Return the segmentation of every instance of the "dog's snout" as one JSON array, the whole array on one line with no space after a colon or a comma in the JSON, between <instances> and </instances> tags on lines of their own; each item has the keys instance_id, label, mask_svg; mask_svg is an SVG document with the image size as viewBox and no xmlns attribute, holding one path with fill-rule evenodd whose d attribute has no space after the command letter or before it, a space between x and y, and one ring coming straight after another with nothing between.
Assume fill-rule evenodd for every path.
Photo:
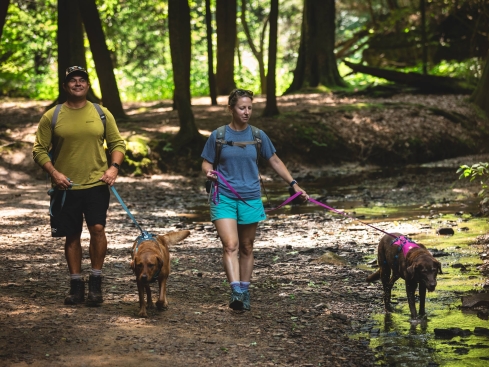
<instances>
[{"instance_id":1,"label":"dog's snout","mask_svg":"<svg viewBox=\"0 0 489 367\"><path fill-rule=\"evenodd\" d=\"M436 279L435 281L431 281L426 283L426 286L429 292L431 292L435 290L437 284Z\"/></svg>"}]
</instances>

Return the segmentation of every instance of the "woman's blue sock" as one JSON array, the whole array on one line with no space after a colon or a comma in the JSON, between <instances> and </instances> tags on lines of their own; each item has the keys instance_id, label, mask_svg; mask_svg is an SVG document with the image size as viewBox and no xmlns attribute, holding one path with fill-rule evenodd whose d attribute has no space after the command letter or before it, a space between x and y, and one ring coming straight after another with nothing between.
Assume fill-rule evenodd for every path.
<instances>
[{"instance_id":1,"label":"woman's blue sock","mask_svg":"<svg viewBox=\"0 0 489 367\"><path fill-rule=\"evenodd\" d=\"M243 292L248 291L248 290L250 286L250 282L245 282L241 281L240 283L240 287L242 291Z\"/></svg>"},{"instance_id":2,"label":"woman's blue sock","mask_svg":"<svg viewBox=\"0 0 489 367\"><path fill-rule=\"evenodd\" d=\"M234 281L230 283L230 284L232 291L235 291L239 293L243 293L242 292L240 285L240 282L238 281Z\"/></svg>"}]
</instances>

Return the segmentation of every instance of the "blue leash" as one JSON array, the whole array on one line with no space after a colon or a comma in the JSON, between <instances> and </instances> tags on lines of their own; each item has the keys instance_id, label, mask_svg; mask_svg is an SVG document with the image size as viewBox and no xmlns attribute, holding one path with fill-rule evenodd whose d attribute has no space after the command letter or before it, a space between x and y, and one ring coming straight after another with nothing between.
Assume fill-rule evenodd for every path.
<instances>
[{"instance_id":1,"label":"blue leash","mask_svg":"<svg viewBox=\"0 0 489 367\"><path fill-rule=\"evenodd\" d=\"M136 226L140 231L142 235L145 239L149 238L151 236L148 232L143 230L138 223L118 193L114 186L110 186L110 188L113 193L121 205L128 215L132 220Z\"/></svg>"},{"instance_id":2,"label":"blue leash","mask_svg":"<svg viewBox=\"0 0 489 367\"><path fill-rule=\"evenodd\" d=\"M141 242L148 240L156 241L157 242L155 238L156 236L142 229L132 214L129 210L120 196L114 186L110 186L111 190L121 205L132 220L141 233L136 239L137 243L135 248L134 249L134 253L136 253Z\"/></svg>"}]
</instances>

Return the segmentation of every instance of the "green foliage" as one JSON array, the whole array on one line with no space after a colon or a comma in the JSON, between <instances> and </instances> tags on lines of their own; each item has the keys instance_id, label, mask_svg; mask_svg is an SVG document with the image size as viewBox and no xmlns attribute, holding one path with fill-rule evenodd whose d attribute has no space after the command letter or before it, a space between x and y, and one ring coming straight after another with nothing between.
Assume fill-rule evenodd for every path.
<instances>
[{"instance_id":1,"label":"green foliage","mask_svg":"<svg viewBox=\"0 0 489 367\"><path fill-rule=\"evenodd\" d=\"M173 95L173 78L168 33L168 2L145 0L97 0L98 9L111 55L122 101L145 101L171 99ZM0 95L17 96L43 100L56 98L58 93L57 68L57 0L34 1L26 0L11 0L0 44ZM371 22L370 5L377 17L377 26L371 26L371 36L379 32L391 32L398 23L402 24L401 31L406 32L414 43L419 35L417 6L404 6L398 10L387 13L385 5L379 1L367 2L345 0L337 3L336 41L341 42L349 39L358 31ZM303 0L280 0L277 70L277 94L281 95L290 85L296 65L300 41L302 18ZM205 15L205 2L201 0L190 0L192 49L191 68L191 96L209 95L207 71L207 49ZM239 17L241 2L238 0L238 31L235 64L235 79L238 86L260 92L258 64L249 47ZM482 70L481 60L471 59L463 62L444 62L431 67L430 74L462 78L472 84L480 78ZM253 38L258 45L264 22L269 12L270 3L257 0L248 0L247 21ZM339 62L339 72L354 90L370 85L385 84L385 80L353 72L343 64ZM430 20L447 15L453 7L452 2L430 1ZM88 40L84 39L88 66L94 76L95 67ZM361 62L363 46L356 46L348 56L354 62ZM264 60L266 68L268 56L268 27L264 39ZM92 88L101 96L98 79L92 76ZM213 43L214 55L217 48L216 25L213 20ZM420 65L405 71L422 71ZM211 11L215 14L215 0L211 4ZM366 41L366 37L356 43L362 45Z\"/></svg>"},{"instance_id":2,"label":"green foliage","mask_svg":"<svg viewBox=\"0 0 489 367\"><path fill-rule=\"evenodd\" d=\"M487 191L486 191L488 187L487 182L489 175L489 163L485 162L480 162L470 166L466 165L462 165L457 171L457 173L460 173L459 179L470 179L471 182L477 178L481 179L480 183L481 185L481 191L479 191L479 196L484 197L488 196Z\"/></svg>"},{"instance_id":3,"label":"green foliage","mask_svg":"<svg viewBox=\"0 0 489 367\"><path fill-rule=\"evenodd\" d=\"M57 93L57 68L54 63L57 55L56 34L57 24L56 13L56 0L50 0L35 2L22 1L18 0L10 3L2 35L0 46L0 95L17 96L22 96L30 98L50 98Z\"/></svg>"}]
</instances>

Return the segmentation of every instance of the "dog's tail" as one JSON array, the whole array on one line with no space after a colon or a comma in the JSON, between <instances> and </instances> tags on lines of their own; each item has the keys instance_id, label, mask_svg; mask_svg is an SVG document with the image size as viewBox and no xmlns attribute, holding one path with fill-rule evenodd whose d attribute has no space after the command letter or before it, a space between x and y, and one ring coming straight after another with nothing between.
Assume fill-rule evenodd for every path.
<instances>
[{"instance_id":1,"label":"dog's tail","mask_svg":"<svg viewBox=\"0 0 489 367\"><path fill-rule=\"evenodd\" d=\"M172 232L161 236L165 243L170 246L176 244L184 239L189 236L190 232L189 230L184 230L180 231Z\"/></svg>"},{"instance_id":2,"label":"dog's tail","mask_svg":"<svg viewBox=\"0 0 489 367\"><path fill-rule=\"evenodd\" d=\"M372 282L376 281L380 279L380 269L375 272L369 275L366 279L367 282Z\"/></svg>"}]
</instances>

